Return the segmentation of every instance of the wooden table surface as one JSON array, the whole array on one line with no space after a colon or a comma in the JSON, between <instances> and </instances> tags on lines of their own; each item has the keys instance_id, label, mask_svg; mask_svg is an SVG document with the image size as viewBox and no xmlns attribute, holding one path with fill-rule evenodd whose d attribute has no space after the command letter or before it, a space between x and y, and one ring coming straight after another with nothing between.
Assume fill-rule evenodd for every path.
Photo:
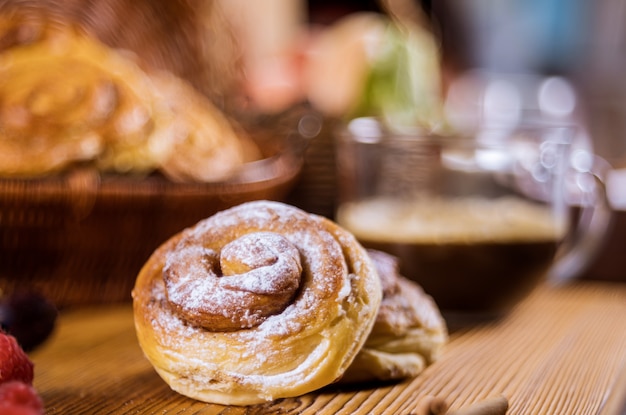
<instances>
[{"instance_id":1,"label":"wooden table surface","mask_svg":"<svg viewBox=\"0 0 626 415\"><path fill-rule=\"evenodd\" d=\"M48 414L224 414L412 414L421 396L430 395L442 396L454 409L494 396L504 395L510 402L509 414L577 414L622 415L626 401L626 285L595 282L583 282L567 287L540 287L503 320L453 333L441 359L416 378L405 382L340 390L332 387L300 397L252 407L227 407L197 402L176 394L161 380L144 357L137 343L130 304L68 310L61 313L58 327L52 338L32 354L35 365L35 386L43 398Z\"/></svg>"}]
</instances>

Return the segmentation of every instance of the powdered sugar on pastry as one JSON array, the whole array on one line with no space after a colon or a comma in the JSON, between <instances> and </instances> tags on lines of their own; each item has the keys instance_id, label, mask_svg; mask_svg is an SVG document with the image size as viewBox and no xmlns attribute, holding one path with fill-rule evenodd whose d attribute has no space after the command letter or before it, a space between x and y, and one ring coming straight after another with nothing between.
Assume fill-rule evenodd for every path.
<instances>
[{"instance_id":1,"label":"powdered sugar on pastry","mask_svg":"<svg viewBox=\"0 0 626 415\"><path fill-rule=\"evenodd\" d=\"M300 275L302 271L299 251L287 239L276 233L262 232L255 232L243 236L225 245L220 252L195 244L191 244L185 239L168 255L163 273L169 300L182 317L188 321L210 330L234 330L258 325L265 317L282 311L295 294L300 284Z\"/></svg>"},{"instance_id":2,"label":"powdered sugar on pastry","mask_svg":"<svg viewBox=\"0 0 626 415\"><path fill-rule=\"evenodd\" d=\"M244 204L217 214L175 236L156 251L139 274L133 294L138 338L144 352L157 371L174 390L199 400L227 404L252 404L282 397L297 396L329 384L340 377L351 362L370 332L381 300L380 282L366 252L353 237L331 221L278 202L259 201Z\"/></svg>"}]
</instances>

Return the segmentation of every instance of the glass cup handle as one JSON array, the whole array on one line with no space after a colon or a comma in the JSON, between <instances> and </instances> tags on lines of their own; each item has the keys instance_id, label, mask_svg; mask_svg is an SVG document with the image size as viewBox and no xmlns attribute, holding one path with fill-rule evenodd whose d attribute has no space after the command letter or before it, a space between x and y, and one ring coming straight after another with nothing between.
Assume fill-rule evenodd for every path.
<instances>
[{"instance_id":1,"label":"glass cup handle","mask_svg":"<svg viewBox=\"0 0 626 415\"><path fill-rule=\"evenodd\" d=\"M580 209L571 231L557 254L557 260L548 272L548 281L557 284L564 283L579 276L590 265L603 245L607 231L613 220L613 210L608 199L606 188L606 177L611 168L608 162L597 156L585 152L582 158L586 157L587 163L582 163L582 166L573 166L577 193L574 204L578 205Z\"/></svg>"}]
</instances>

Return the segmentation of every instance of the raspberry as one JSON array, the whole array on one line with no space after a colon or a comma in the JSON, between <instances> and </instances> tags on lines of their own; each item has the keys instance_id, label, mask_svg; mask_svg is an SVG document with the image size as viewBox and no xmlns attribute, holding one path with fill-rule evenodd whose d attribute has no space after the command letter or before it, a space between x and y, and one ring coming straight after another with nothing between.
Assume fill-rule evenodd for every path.
<instances>
[{"instance_id":1,"label":"raspberry","mask_svg":"<svg viewBox=\"0 0 626 415\"><path fill-rule=\"evenodd\" d=\"M33 387L21 381L14 380L0 384L0 414L7 415L44 415L43 402Z\"/></svg>"},{"instance_id":2,"label":"raspberry","mask_svg":"<svg viewBox=\"0 0 626 415\"><path fill-rule=\"evenodd\" d=\"M13 380L19 380L31 386L34 376L34 366L32 362L13 336L0 331L0 384Z\"/></svg>"}]
</instances>

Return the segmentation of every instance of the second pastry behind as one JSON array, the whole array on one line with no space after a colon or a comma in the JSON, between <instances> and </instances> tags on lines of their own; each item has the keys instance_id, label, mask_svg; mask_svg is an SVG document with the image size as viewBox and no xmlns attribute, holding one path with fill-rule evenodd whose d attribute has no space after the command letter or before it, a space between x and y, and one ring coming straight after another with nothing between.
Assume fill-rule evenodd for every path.
<instances>
[{"instance_id":1,"label":"second pastry behind","mask_svg":"<svg viewBox=\"0 0 626 415\"><path fill-rule=\"evenodd\" d=\"M399 274L399 263L397 258L384 252L370 249L368 253L374 264L380 277L383 293L383 299L373 329L363 347L342 379L344 383L378 380L395 380L417 376L429 365L438 359L448 339L447 325L435 301L416 283Z\"/></svg>"}]
</instances>

